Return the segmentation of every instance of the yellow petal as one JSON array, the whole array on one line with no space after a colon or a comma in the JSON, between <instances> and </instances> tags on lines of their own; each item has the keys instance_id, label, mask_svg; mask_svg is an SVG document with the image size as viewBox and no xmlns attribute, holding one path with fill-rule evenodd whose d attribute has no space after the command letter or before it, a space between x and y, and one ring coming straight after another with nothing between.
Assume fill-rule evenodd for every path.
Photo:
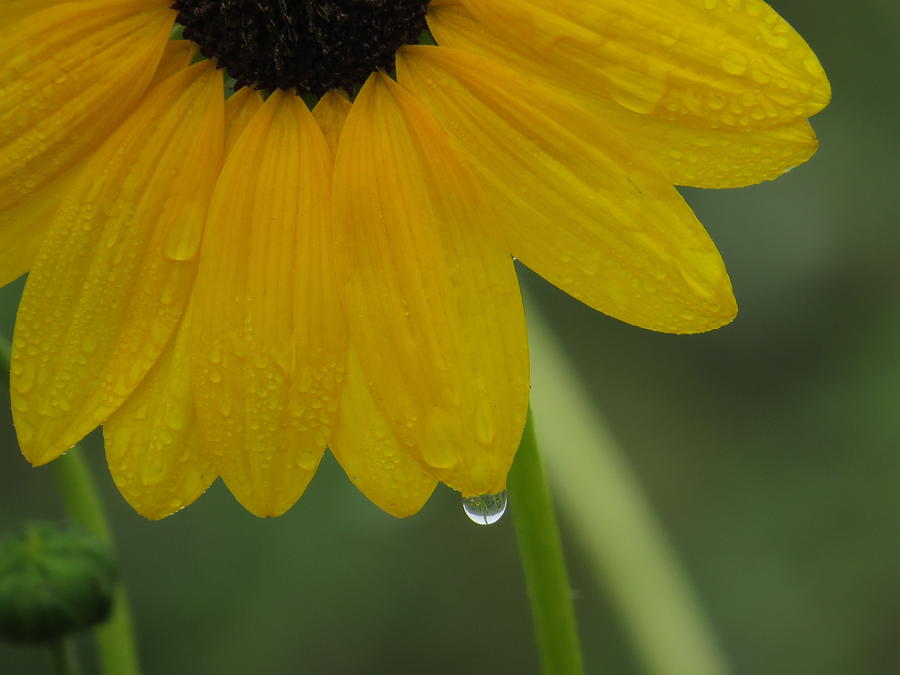
<instances>
[{"instance_id":1,"label":"yellow petal","mask_svg":"<svg viewBox=\"0 0 900 675\"><path fill-rule=\"evenodd\" d=\"M631 146L642 153L658 166L669 182L678 185L702 188L737 188L775 179L811 158L818 148L819 143L811 126L805 119L787 125L759 131L737 132L694 129L684 126L669 125L652 118L644 118L647 124L617 124L617 128L625 135Z\"/></svg>"},{"instance_id":2,"label":"yellow petal","mask_svg":"<svg viewBox=\"0 0 900 675\"><path fill-rule=\"evenodd\" d=\"M371 76L356 99L343 130L335 164L335 226L341 237L341 255L348 263L345 298L353 341L373 397L395 434L441 480L468 495L501 491L525 421L528 389L528 363L523 311L512 260L491 234L495 219L475 180L433 118L414 98L384 74Z\"/></svg>"},{"instance_id":3,"label":"yellow petal","mask_svg":"<svg viewBox=\"0 0 900 675\"><path fill-rule=\"evenodd\" d=\"M336 153L341 133L352 105L346 95L336 90L329 90L319 101L313 109L313 114L323 131L332 153Z\"/></svg>"},{"instance_id":4,"label":"yellow petal","mask_svg":"<svg viewBox=\"0 0 900 675\"><path fill-rule=\"evenodd\" d=\"M548 61L532 59L523 41L505 42L489 31L457 0L441 0L430 5L428 19L431 30L441 45L477 53L565 90L557 95L573 97L576 104L597 115L597 124L612 126L621 132L632 146L653 161L672 184L706 188L740 187L776 178L788 170L808 160L819 146L814 133L805 119L770 129L752 131L704 128L633 112L607 99L591 95L578 88L570 78L561 78Z\"/></svg>"},{"instance_id":5,"label":"yellow petal","mask_svg":"<svg viewBox=\"0 0 900 675\"><path fill-rule=\"evenodd\" d=\"M337 412L339 388L345 368L346 335L338 301L331 246L330 205L331 156L323 136L301 98L275 91L250 122L231 151L216 188L209 215L193 303L192 363L197 411L205 437L218 454L214 459L217 470L240 502L255 515L274 516L284 512L300 497L321 459Z\"/></svg>"},{"instance_id":6,"label":"yellow petal","mask_svg":"<svg viewBox=\"0 0 900 675\"><path fill-rule=\"evenodd\" d=\"M139 101L151 79L165 47L175 13L157 1L93 0L54 5L43 11L29 15L3 32L0 48L0 209L9 208L58 176L107 138Z\"/></svg>"},{"instance_id":7,"label":"yellow petal","mask_svg":"<svg viewBox=\"0 0 900 675\"><path fill-rule=\"evenodd\" d=\"M263 104L263 98L260 93L248 87L244 87L227 99L225 106L226 116L225 156L230 155L232 149L250 121Z\"/></svg>"},{"instance_id":8,"label":"yellow petal","mask_svg":"<svg viewBox=\"0 0 900 675\"><path fill-rule=\"evenodd\" d=\"M155 72L147 88L152 88L190 65L199 50L196 44L186 40L169 40L166 44L165 49Z\"/></svg>"},{"instance_id":9,"label":"yellow petal","mask_svg":"<svg viewBox=\"0 0 900 675\"><path fill-rule=\"evenodd\" d=\"M374 503L387 513L401 518L416 514L429 498L437 482L399 442L375 404L365 383L365 379L355 351L351 348L345 385L342 394L339 418L331 442L331 450L354 485Z\"/></svg>"},{"instance_id":10,"label":"yellow petal","mask_svg":"<svg viewBox=\"0 0 900 675\"><path fill-rule=\"evenodd\" d=\"M444 47L404 47L397 58L399 81L417 96L468 151L484 180L499 217L496 226L504 231L513 255L552 283L595 308L621 320L653 330L678 333L707 331L731 321L736 311L732 289L717 249L682 198L649 162L632 150L615 132L596 124L594 117L556 97L557 92L483 58Z\"/></svg>"},{"instance_id":11,"label":"yellow petal","mask_svg":"<svg viewBox=\"0 0 900 675\"><path fill-rule=\"evenodd\" d=\"M828 103L831 94L829 83L815 54L793 28L761 0L472 0L462 0L466 7L499 37L522 44L535 62L544 62L555 69L557 77L636 112L706 127L761 129L785 124L814 115Z\"/></svg>"},{"instance_id":12,"label":"yellow petal","mask_svg":"<svg viewBox=\"0 0 900 675\"><path fill-rule=\"evenodd\" d=\"M191 238L198 236L221 159L224 114L221 75L210 63L197 65L162 83L94 155L63 200L29 276L17 316L12 363L12 404L20 444L27 458L37 465L57 457L117 409L154 363L180 320L195 274L195 263L190 261Z\"/></svg>"},{"instance_id":13,"label":"yellow petal","mask_svg":"<svg viewBox=\"0 0 900 675\"><path fill-rule=\"evenodd\" d=\"M388 513L397 517L407 517L418 512L433 492L436 482L397 440L381 413L377 408L367 387L355 350L351 346L348 361L347 381L343 385L339 417L329 447L353 483L374 503ZM313 114L332 150L336 151L341 133L352 106L345 95L332 90L324 95L313 109Z\"/></svg>"},{"instance_id":14,"label":"yellow petal","mask_svg":"<svg viewBox=\"0 0 900 675\"><path fill-rule=\"evenodd\" d=\"M176 336L129 398L104 424L104 436L107 460L114 481L124 497L134 509L144 516L155 520L163 518L194 502L217 478L207 453L203 453L201 436L195 417L191 386L189 347L188 310Z\"/></svg>"},{"instance_id":15,"label":"yellow petal","mask_svg":"<svg viewBox=\"0 0 900 675\"><path fill-rule=\"evenodd\" d=\"M54 5L60 4L66 0L5 0L0 6L0 26L5 28L10 27L16 22L30 14L34 14Z\"/></svg>"},{"instance_id":16,"label":"yellow petal","mask_svg":"<svg viewBox=\"0 0 900 675\"><path fill-rule=\"evenodd\" d=\"M10 27L16 22L31 14L35 14L52 6L64 4L73 0L4 0L0 7L0 27ZM132 0L119 0L113 4L118 5L126 4L140 9L153 8L165 8L172 4L167 0L140 0L136 2ZM83 2L84 11L93 11L93 8L87 2ZM105 11L106 6L112 6L108 1L101 9Z\"/></svg>"},{"instance_id":17,"label":"yellow petal","mask_svg":"<svg viewBox=\"0 0 900 675\"><path fill-rule=\"evenodd\" d=\"M0 287L5 285L23 275L30 269L42 240L46 234L60 201L77 172L77 168L62 175L33 193L26 199L8 208L0 209ZM84 162L80 162L78 167L83 166Z\"/></svg>"},{"instance_id":18,"label":"yellow petal","mask_svg":"<svg viewBox=\"0 0 900 675\"><path fill-rule=\"evenodd\" d=\"M51 181L36 189L10 208L0 209L0 286L5 285L28 271L62 197L75 176L81 171L89 158L89 153ZM150 84L151 87L184 68L189 64L196 50L194 45L186 41L169 41ZM105 139L96 138L97 145Z\"/></svg>"},{"instance_id":19,"label":"yellow petal","mask_svg":"<svg viewBox=\"0 0 900 675\"><path fill-rule=\"evenodd\" d=\"M348 360L347 380L342 389L340 411L329 447L353 483L374 503L388 513L397 517L406 517L418 512L433 492L436 482L397 440L381 413L377 408L368 389L355 351L351 345ZM332 90L325 94L313 109L313 114L334 154L351 105L345 94Z\"/></svg>"}]
</instances>

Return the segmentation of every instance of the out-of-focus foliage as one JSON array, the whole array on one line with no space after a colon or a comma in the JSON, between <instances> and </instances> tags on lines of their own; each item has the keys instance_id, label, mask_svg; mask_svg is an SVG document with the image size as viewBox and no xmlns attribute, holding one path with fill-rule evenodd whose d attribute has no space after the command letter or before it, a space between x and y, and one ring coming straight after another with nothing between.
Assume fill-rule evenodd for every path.
<instances>
[{"instance_id":1,"label":"out-of-focus foliage","mask_svg":"<svg viewBox=\"0 0 900 675\"><path fill-rule=\"evenodd\" d=\"M77 528L61 528L45 523L26 523L19 530L0 539L0 639L21 643L49 643L104 622L110 616L117 573L112 554L107 544L91 533Z\"/></svg>"},{"instance_id":2,"label":"out-of-focus foliage","mask_svg":"<svg viewBox=\"0 0 900 675\"><path fill-rule=\"evenodd\" d=\"M813 123L823 144L815 159L773 183L736 191L684 191L723 251L742 311L734 325L705 336L677 337L647 333L594 313L524 272L529 301L540 304L626 451L679 551L737 673L749 675L885 675L900 671L900 454L900 241L897 148L900 95L896 50L900 11L892 1L778 0L773 4L811 42L830 76L836 99ZM368 504L328 459L299 504L283 518L269 521L253 519L218 484L193 507L158 524L142 520L116 495L95 437L86 447L106 494L136 612L147 674L244 675L496 672L523 674L537 671L527 604L510 521L480 529L464 518L457 496L441 489L420 515L406 521L393 520ZM582 559L576 537L566 536L589 672L638 673L625 636ZM17 453L4 392L0 397L0 530L10 530L24 518L60 518L61 510L49 469L32 470ZM7 675L33 675L49 668L46 655L30 649L1 646L0 671ZM10 331L20 283L0 291L0 329ZM567 429L536 419L557 442L543 452L566 452Z\"/></svg>"}]
</instances>

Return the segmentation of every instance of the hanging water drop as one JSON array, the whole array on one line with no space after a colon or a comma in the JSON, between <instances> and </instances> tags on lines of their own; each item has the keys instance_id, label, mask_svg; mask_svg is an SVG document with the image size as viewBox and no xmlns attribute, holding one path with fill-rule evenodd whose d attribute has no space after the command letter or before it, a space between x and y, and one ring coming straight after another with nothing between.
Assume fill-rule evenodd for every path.
<instances>
[{"instance_id":1,"label":"hanging water drop","mask_svg":"<svg viewBox=\"0 0 900 675\"><path fill-rule=\"evenodd\" d=\"M507 491L505 490L496 494L485 494L472 497L464 497L462 500L463 509L470 520L479 525L492 525L499 521L505 513L507 506Z\"/></svg>"}]
</instances>

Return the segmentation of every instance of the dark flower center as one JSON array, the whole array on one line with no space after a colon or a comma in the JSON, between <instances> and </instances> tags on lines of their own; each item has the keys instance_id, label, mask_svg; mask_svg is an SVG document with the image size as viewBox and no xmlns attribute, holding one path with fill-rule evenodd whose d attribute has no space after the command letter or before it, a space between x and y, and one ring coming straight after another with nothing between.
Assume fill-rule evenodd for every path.
<instances>
[{"instance_id":1,"label":"dark flower center","mask_svg":"<svg viewBox=\"0 0 900 675\"><path fill-rule=\"evenodd\" d=\"M330 89L343 88L350 91L362 84L373 71L392 68L396 51L405 44L416 43L426 26L425 17L429 0L175 0L171 7L179 12L177 22L184 27L184 37L196 43L204 56L216 59L236 81L235 88L252 85L261 90L294 89L300 94L322 95Z\"/></svg>"}]
</instances>

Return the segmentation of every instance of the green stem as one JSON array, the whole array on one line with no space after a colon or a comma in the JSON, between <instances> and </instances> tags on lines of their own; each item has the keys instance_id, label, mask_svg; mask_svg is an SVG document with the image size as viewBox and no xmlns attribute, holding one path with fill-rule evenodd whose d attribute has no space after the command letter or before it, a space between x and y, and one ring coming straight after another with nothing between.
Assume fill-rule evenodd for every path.
<instances>
[{"instance_id":1,"label":"green stem","mask_svg":"<svg viewBox=\"0 0 900 675\"><path fill-rule=\"evenodd\" d=\"M8 339L4 336L0 334L0 371L8 374L10 370L11 352L11 345Z\"/></svg>"},{"instance_id":2,"label":"green stem","mask_svg":"<svg viewBox=\"0 0 900 675\"><path fill-rule=\"evenodd\" d=\"M103 540L113 549L114 545L112 533L90 472L82 454L82 448L77 445L52 463L65 507L71 519ZM106 675L139 675L140 671L129 600L123 583L119 583L115 593L113 614L107 621L95 629L95 636L102 669ZM8 339L0 334L0 370L9 374L11 349Z\"/></svg>"},{"instance_id":3,"label":"green stem","mask_svg":"<svg viewBox=\"0 0 900 675\"><path fill-rule=\"evenodd\" d=\"M533 406L553 422L552 437L565 438L566 445L547 456L551 482L559 487L561 511L576 535L600 581L619 613L648 675L727 675L729 668L688 577L630 465L586 393L573 364L568 360L537 307L530 303L528 311L532 352L538 356L533 363Z\"/></svg>"},{"instance_id":4,"label":"green stem","mask_svg":"<svg viewBox=\"0 0 900 675\"><path fill-rule=\"evenodd\" d=\"M542 665L544 675L580 675L584 672L576 622L572 604L572 596L555 513L537 445L532 416L529 409L526 425L509 478L510 497L520 554L524 569L532 612L533 623Z\"/></svg>"},{"instance_id":5,"label":"green stem","mask_svg":"<svg viewBox=\"0 0 900 675\"><path fill-rule=\"evenodd\" d=\"M53 662L54 672L60 675L79 675L80 671L74 641L71 639L61 639L49 645Z\"/></svg>"},{"instance_id":6,"label":"green stem","mask_svg":"<svg viewBox=\"0 0 900 675\"><path fill-rule=\"evenodd\" d=\"M113 546L112 534L88 467L82 455L80 446L76 445L73 449L53 462L53 466L66 509L73 521L84 527ZM109 675L138 675L140 670L129 600L123 583L119 583L116 588L113 613L107 621L95 629L98 650L103 672Z\"/></svg>"},{"instance_id":7,"label":"green stem","mask_svg":"<svg viewBox=\"0 0 900 675\"><path fill-rule=\"evenodd\" d=\"M52 464L64 505L72 521L82 526L111 546L113 542L111 532L92 478L82 455L83 449L77 444L72 450L56 459Z\"/></svg>"}]
</instances>

